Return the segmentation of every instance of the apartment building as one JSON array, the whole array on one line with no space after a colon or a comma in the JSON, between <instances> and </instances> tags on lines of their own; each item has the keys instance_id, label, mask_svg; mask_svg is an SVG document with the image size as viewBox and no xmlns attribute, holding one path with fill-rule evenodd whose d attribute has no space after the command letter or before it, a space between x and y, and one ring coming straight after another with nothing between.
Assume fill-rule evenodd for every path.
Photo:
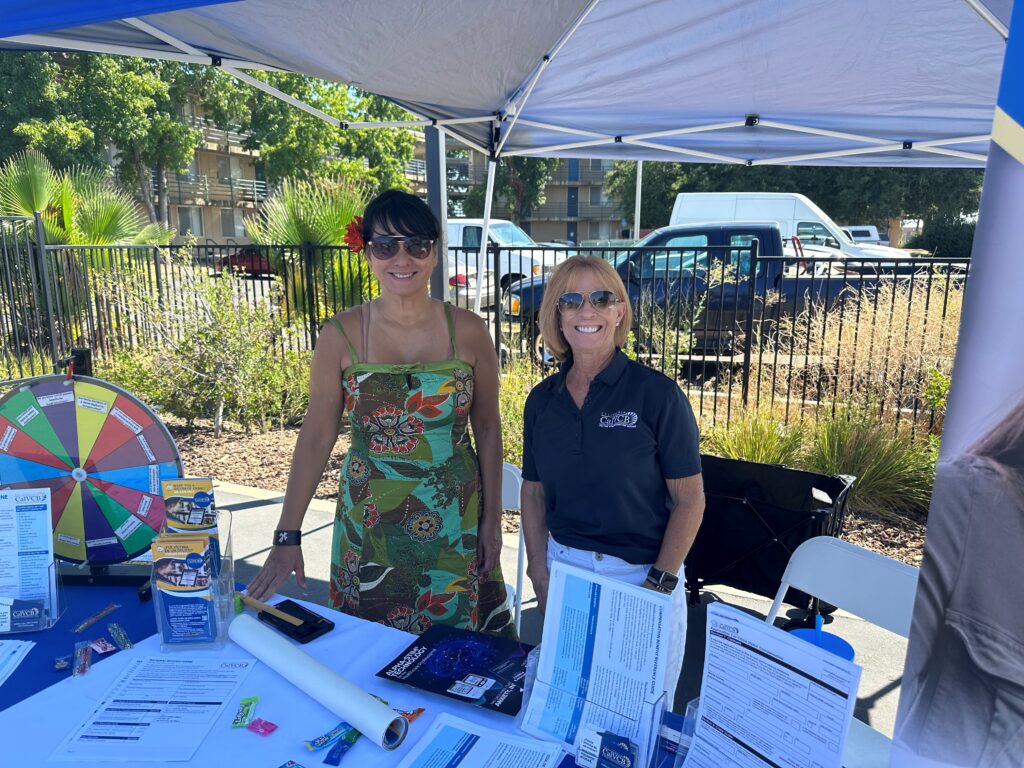
<instances>
[{"instance_id":1,"label":"apartment building","mask_svg":"<svg viewBox=\"0 0 1024 768\"><path fill-rule=\"evenodd\" d=\"M249 243L244 227L244 217L251 215L267 196L267 186L257 150L243 149L244 134L234 130L222 130L198 113L192 105L187 105L183 119L202 133L201 142L187 171L168 174L167 192L172 224L178 230L178 243L191 231L200 244Z\"/></svg>"},{"instance_id":2,"label":"apartment building","mask_svg":"<svg viewBox=\"0 0 1024 768\"><path fill-rule=\"evenodd\" d=\"M536 208L521 226L538 242L563 242L577 244L590 240L603 240L619 238L628 224L621 207L607 196L605 180L612 167L612 161L592 159L567 159L560 162L545 190L545 202ZM450 143L448 149L450 155L447 159L449 202L453 216L462 215L462 204L469 189L486 184L486 162L484 156L475 152L460 152L461 157L451 157L452 151L462 149L461 145ZM511 218L510 207L497 200L492 209L493 218Z\"/></svg>"}]
</instances>

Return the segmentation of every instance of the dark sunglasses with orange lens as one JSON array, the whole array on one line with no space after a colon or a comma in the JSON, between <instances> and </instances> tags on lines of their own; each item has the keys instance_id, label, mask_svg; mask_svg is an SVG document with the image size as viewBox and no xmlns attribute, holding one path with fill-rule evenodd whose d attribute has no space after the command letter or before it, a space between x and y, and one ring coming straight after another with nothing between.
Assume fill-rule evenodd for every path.
<instances>
[{"instance_id":1,"label":"dark sunglasses with orange lens","mask_svg":"<svg viewBox=\"0 0 1024 768\"><path fill-rule=\"evenodd\" d=\"M400 247L404 247L407 254L415 259L424 259L429 257L434 240L418 236L400 236L383 235L373 237L368 243L369 251L375 258L383 260L391 259L397 255Z\"/></svg>"},{"instance_id":2,"label":"dark sunglasses with orange lens","mask_svg":"<svg viewBox=\"0 0 1024 768\"><path fill-rule=\"evenodd\" d=\"M575 312L580 310L587 300L595 310L605 310L619 302L619 298L613 291L605 290L597 290L586 294L579 292L567 292L560 295L557 304L559 310L563 313Z\"/></svg>"}]
</instances>

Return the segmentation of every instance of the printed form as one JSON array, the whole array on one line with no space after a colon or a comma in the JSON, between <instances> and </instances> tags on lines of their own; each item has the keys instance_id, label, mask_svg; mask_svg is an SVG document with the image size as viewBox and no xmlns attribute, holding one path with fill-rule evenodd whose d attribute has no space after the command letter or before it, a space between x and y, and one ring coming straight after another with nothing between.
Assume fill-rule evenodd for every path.
<instances>
[{"instance_id":1,"label":"printed form","mask_svg":"<svg viewBox=\"0 0 1024 768\"><path fill-rule=\"evenodd\" d=\"M40 621L43 613L52 612L51 600L56 594L50 488L7 490L0 493L0 599L0 631L5 632L44 628ZM14 601L32 601L40 612L36 626L28 626L11 613L18 608Z\"/></svg>"},{"instance_id":2,"label":"printed form","mask_svg":"<svg viewBox=\"0 0 1024 768\"><path fill-rule=\"evenodd\" d=\"M670 602L669 596L556 562L551 569L544 632L536 678L521 726L523 731L540 738L553 739L589 752L604 732L632 740L643 756L649 752L664 693L665 664Z\"/></svg>"},{"instance_id":3,"label":"printed form","mask_svg":"<svg viewBox=\"0 0 1024 768\"><path fill-rule=\"evenodd\" d=\"M861 671L861 667L730 606L714 603L708 609L705 662L697 724L684 768L758 767L840 768L845 740L853 714Z\"/></svg>"},{"instance_id":4,"label":"printed form","mask_svg":"<svg viewBox=\"0 0 1024 768\"><path fill-rule=\"evenodd\" d=\"M90 717L64 740L49 759L53 761L90 761L97 762L142 761L164 762L189 760L228 704L234 702L236 691L256 663L255 659L195 659L152 656L133 660L112 685Z\"/></svg>"},{"instance_id":5,"label":"printed form","mask_svg":"<svg viewBox=\"0 0 1024 768\"><path fill-rule=\"evenodd\" d=\"M402 761L397 768L553 768L560 763L562 751L556 744L538 742L532 739L505 734L461 719L443 712L436 719L422 739Z\"/></svg>"}]
</instances>

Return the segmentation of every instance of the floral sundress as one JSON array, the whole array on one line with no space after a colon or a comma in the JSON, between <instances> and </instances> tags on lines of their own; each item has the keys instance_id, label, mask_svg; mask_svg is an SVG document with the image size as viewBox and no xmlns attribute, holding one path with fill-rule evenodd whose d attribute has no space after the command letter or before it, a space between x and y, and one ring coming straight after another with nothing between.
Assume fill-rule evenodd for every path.
<instances>
[{"instance_id":1,"label":"floral sundress","mask_svg":"<svg viewBox=\"0 0 1024 768\"><path fill-rule=\"evenodd\" d=\"M469 438L468 429L475 373L470 365L457 357L451 306L445 304L452 358L444 361L409 364L363 364L339 321L332 319L350 348L353 364L344 371L345 414L351 425L352 443L343 465L333 533L330 603L337 610L418 634L437 623L505 635L515 635L500 565L482 581L477 572L477 527L482 503L479 464Z\"/></svg>"}]
</instances>

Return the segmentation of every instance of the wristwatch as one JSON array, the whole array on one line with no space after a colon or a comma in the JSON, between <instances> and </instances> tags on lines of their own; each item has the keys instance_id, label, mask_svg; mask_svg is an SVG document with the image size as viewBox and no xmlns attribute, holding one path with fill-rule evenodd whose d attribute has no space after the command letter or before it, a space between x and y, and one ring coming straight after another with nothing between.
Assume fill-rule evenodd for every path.
<instances>
[{"instance_id":1,"label":"wristwatch","mask_svg":"<svg viewBox=\"0 0 1024 768\"><path fill-rule=\"evenodd\" d=\"M301 530L275 530L273 543L275 546L280 545L301 545Z\"/></svg>"},{"instance_id":2,"label":"wristwatch","mask_svg":"<svg viewBox=\"0 0 1024 768\"><path fill-rule=\"evenodd\" d=\"M672 593L678 584L678 575L652 567L651 566L646 579L647 583L659 591L668 594Z\"/></svg>"}]
</instances>

